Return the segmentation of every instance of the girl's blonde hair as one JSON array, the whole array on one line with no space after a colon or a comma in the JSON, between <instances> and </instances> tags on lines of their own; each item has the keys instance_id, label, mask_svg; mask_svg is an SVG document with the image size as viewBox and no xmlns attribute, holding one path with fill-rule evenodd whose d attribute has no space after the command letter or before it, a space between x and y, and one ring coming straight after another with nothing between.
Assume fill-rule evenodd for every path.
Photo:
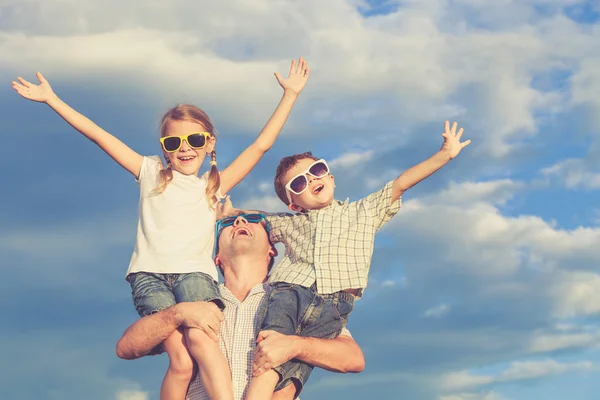
<instances>
[{"instance_id":1,"label":"girl's blonde hair","mask_svg":"<svg viewBox=\"0 0 600 400\"><path fill-rule=\"evenodd\" d=\"M204 127L206 132L210 133L213 138L216 138L213 123L205 112L196 106L188 104L181 104L168 110L161 120L160 129L161 137L166 136L168 123L172 121L189 121L199 123ZM219 200L216 194L220 186L220 176L216 164L216 150L211 151L211 167L207 182L206 195L210 206L214 207ZM172 167L168 158L166 158L167 168L161 168L159 173L160 179L159 184L154 191L157 194L163 193L168 184L172 181L173 177Z\"/></svg>"}]
</instances>

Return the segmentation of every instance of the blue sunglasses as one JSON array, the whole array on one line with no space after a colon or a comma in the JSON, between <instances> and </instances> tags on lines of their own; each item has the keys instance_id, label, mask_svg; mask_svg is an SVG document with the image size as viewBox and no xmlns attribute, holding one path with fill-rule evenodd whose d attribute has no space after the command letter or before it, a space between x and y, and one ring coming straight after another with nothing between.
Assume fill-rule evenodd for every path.
<instances>
[{"instance_id":1,"label":"blue sunglasses","mask_svg":"<svg viewBox=\"0 0 600 400\"><path fill-rule=\"evenodd\" d=\"M223 229L234 224L236 220L240 217L244 218L248 223L261 223L264 219L265 223L265 229L268 237L270 237L270 225L264 214L258 213L249 213L247 214L243 214L231 216L222 219L216 222L215 235L215 253L219 252L218 251L218 239Z\"/></svg>"}]
</instances>

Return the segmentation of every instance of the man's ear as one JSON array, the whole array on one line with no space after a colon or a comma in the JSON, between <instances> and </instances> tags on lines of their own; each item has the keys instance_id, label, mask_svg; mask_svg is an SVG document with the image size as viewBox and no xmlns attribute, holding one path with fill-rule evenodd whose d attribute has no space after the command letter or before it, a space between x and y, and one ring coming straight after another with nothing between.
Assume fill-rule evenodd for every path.
<instances>
[{"instance_id":1,"label":"man's ear","mask_svg":"<svg viewBox=\"0 0 600 400\"><path fill-rule=\"evenodd\" d=\"M214 258L215 267L216 266L220 266L220 259L218 255L217 254Z\"/></svg>"}]
</instances>

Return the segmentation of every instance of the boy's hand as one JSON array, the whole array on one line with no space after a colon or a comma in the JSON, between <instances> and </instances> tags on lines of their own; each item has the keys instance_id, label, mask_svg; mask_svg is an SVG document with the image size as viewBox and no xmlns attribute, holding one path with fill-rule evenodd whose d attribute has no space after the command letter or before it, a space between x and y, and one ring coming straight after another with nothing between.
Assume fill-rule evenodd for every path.
<instances>
[{"instance_id":1,"label":"boy's hand","mask_svg":"<svg viewBox=\"0 0 600 400\"><path fill-rule=\"evenodd\" d=\"M12 81L13 88L18 94L27 99L38 102L42 102L46 103L55 95L50 85L39 71L36 75L41 84L37 85L33 84L20 77L17 78L19 82Z\"/></svg>"},{"instance_id":2,"label":"boy's hand","mask_svg":"<svg viewBox=\"0 0 600 400\"><path fill-rule=\"evenodd\" d=\"M449 158L452 159L458 155L462 149L471 143L471 139L464 142L460 142L460 139L463 133L463 128L460 128L458 132L456 132L457 127L457 123L454 122L451 129L449 121L445 121L445 131L441 136L445 138L440 151L446 153Z\"/></svg>"},{"instance_id":3,"label":"boy's hand","mask_svg":"<svg viewBox=\"0 0 600 400\"><path fill-rule=\"evenodd\" d=\"M297 95L301 92L305 85L310 73L310 69L307 64L306 59L305 61L301 56L296 65L296 60L292 60L288 76L285 80L278 72L275 72L275 76L277 80L285 92L289 92Z\"/></svg>"}]
</instances>

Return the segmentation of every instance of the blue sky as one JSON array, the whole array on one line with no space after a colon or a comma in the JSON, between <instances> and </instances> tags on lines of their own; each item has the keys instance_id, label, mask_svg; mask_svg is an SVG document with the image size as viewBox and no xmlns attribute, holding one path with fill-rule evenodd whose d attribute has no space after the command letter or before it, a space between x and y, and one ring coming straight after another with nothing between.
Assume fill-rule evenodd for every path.
<instances>
[{"instance_id":1,"label":"blue sky","mask_svg":"<svg viewBox=\"0 0 600 400\"><path fill-rule=\"evenodd\" d=\"M595 399L600 389L600 192L600 4L596 1L559 0L495 1L465 0L362 1L358 0L204 1L178 0L162 4L116 0L79 2L29 0L0 2L0 115L4 139L0 169L5 171L0 212L0 252L4 282L1 296L5 320L0 331L4 351L0 363L2 397L25 399L75 399L156 400L168 358L150 357L135 361L118 360L113 349L123 330L137 318L124 277L132 250L136 225L138 189L133 179L44 105L27 102L12 91L10 83L18 74L33 81L35 70L43 73L64 100L143 154L158 154L158 120L170 106L188 101L205 109L219 129L218 160L224 166L253 140L282 95L272 72L285 72L291 59L302 55L310 61L311 77L278 141L245 181L231 192L235 205L282 209L271 184L280 157L308 150L329 160L336 178L338 199L359 199L439 149L444 120L458 120L473 143L447 167L405 194L403 209L378 235L367 292L351 316L349 328L364 351L368 368L359 375L313 374L302 399L521 400Z\"/></svg>"}]
</instances>

